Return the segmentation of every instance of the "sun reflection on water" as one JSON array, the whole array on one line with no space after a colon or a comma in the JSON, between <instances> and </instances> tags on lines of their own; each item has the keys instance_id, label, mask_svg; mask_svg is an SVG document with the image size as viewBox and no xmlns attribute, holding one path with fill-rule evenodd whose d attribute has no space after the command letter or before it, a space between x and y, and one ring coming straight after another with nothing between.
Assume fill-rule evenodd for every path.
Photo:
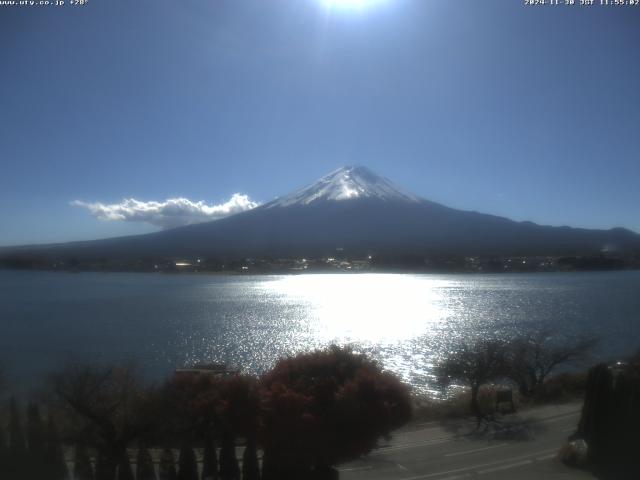
<instances>
[{"instance_id":1,"label":"sun reflection on water","mask_svg":"<svg viewBox=\"0 0 640 480\"><path fill-rule=\"evenodd\" d=\"M129 358L139 361L150 378L160 379L175 367L196 363L225 362L257 375L270 369L281 357L325 347L332 343L347 344L379 361L384 368L394 371L420 392L438 394L433 368L461 342L479 338L510 337L544 330L569 335L591 335L603 339L602 354L608 357L636 350L640 331L637 314L640 309L640 274L636 272L495 275L315 274L280 276L214 276L201 275L85 274L0 272L0 303L7 321L0 323L0 336L10 348L5 352L22 383L39 382L51 367L69 360L62 352L74 351L78 358L114 362ZM47 340L33 346L33 329L37 328ZM41 361L33 363L32 355L36 347Z\"/></svg>"},{"instance_id":2,"label":"sun reflection on water","mask_svg":"<svg viewBox=\"0 0 640 480\"><path fill-rule=\"evenodd\" d=\"M496 337L509 338L516 334L546 327L580 331L585 311L575 307L582 297L581 291L569 282L548 276L361 274L312 274L281 276L253 276L206 280L197 288L186 290L183 316L175 340L165 348L172 356L183 355L184 359L172 360L176 363L224 361L240 367L246 372L259 374L271 368L279 358L336 344L348 345L380 362L381 366L398 374L417 391L434 396L444 395L436 381L434 367L463 341ZM600 290L592 290L590 295L595 298Z\"/></svg>"},{"instance_id":3,"label":"sun reflection on water","mask_svg":"<svg viewBox=\"0 0 640 480\"><path fill-rule=\"evenodd\" d=\"M333 343L341 345L349 344L357 351L365 352L380 361L383 367L393 371L415 386L425 387L433 384L432 371L433 364L445 349L452 326L450 321L454 315L449 292L456 283L442 277L383 274L319 274L283 277L261 283L260 290L281 304L298 305L303 316L300 327L305 330L294 350L306 350Z\"/></svg>"},{"instance_id":4,"label":"sun reflection on water","mask_svg":"<svg viewBox=\"0 0 640 480\"><path fill-rule=\"evenodd\" d=\"M284 277L276 281L267 282L262 286L276 295L284 296L283 300L306 304L311 328L316 336L326 341L377 343L396 343L427 333L448 316L448 311L442 291L443 280L431 280L405 275L360 274L355 282L352 275L335 274Z\"/></svg>"}]
</instances>

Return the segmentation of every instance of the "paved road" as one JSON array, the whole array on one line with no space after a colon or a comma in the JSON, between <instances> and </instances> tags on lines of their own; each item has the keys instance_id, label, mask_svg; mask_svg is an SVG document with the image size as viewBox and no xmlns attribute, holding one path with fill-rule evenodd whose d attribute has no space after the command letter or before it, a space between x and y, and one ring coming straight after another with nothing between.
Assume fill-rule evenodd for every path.
<instances>
[{"instance_id":1,"label":"paved road","mask_svg":"<svg viewBox=\"0 0 640 480\"><path fill-rule=\"evenodd\" d=\"M402 480L515 479L519 480L564 479L570 480L593 479L591 474L566 467L555 456L566 439L575 429L580 411L579 403L560 406L547 406L520 414L505 416L500 427L493 426L479 433L473 433L475 426L467 422L423 424L396 434L390 442L359 461L344 465L340 468L342 480Z\"/></svg>"}]
</instances>

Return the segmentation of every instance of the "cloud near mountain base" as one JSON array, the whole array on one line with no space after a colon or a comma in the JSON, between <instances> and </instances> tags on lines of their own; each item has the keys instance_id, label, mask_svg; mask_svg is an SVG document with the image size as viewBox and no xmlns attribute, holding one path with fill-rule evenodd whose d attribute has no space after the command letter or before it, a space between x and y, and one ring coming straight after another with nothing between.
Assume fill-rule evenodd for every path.
<instances>
[{"instance_id":1,"label":"cloud near mountain base","mask_svg":"<svg viewBox=\"0 0 640 480\"><path fill-rule=\"evenodd\" d=\"M70 205L86 208L95 217L101 220L115 221L144 222L160 227L164 229L215 220L237 213L255 208L260 204L253 201L247 195L236 193L226 202L216 205L210 205L203 201L194 202L186 198L171 198L164 201L141 201L131 198L115 204L91 203L78 200L72 201Z\"/></svg>"}]
</instances>

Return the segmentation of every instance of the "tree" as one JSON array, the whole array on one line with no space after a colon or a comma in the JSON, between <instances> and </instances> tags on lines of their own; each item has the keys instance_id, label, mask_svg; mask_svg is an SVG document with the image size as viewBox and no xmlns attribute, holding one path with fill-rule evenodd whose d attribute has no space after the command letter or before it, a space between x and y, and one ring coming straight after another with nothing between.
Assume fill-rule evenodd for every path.
<instances>
[{"instance_id":1,"label":"tree","mask_svg":"<svg viewBox=\"0 0 640 480\"><path fill-rule=\"evenodd\" d=\"M247 439L247 444L243 453L242 476L242 480L260 480L260 473L257 455L257 448L255 438L251 437Z\"/></svg>"},{"instance_id":2,"label":"tree","mask_svg":"<svg viewBox=\"0 0 640 480\"><path fill-rule=\"evenodd\" d=\"M204 375L188 373L175 374L164 384L161 395L163 404L163 417L167 420L163 426L164 435L173 441L176 437L183 442L190 442L196 440L202 441L209 437L215 424L218 420L218 408L220 400L221 380L211 375Z\"/></svg>"},{"instance_id":3,"label":"tree","mask_svg":"<svg viewBox=\"0 0 640 480\"><path fill-rule=\"evenodd\" d=\"M240 480L240 470L236 456L234 438L227 430L223 435L220 456L220 480Z\"/></svg>"},{"instance_id":4,"label":"tree","mask_svg":"<svg viewBox=\"0 0 640 480\"><path fill-rule=\"evenodd\" d=\"M7 388L7 377L5 368L3 364L0 364L0 393L4 393L5 389Z\"/></svg>"},{"instance_id":5,"label":"tree","mask_svg":"<svg viewBox=\"0 0 640 480\"><path fill-rule=\"evenodd\" d=\"M600 471L602 478L635 479L640 478L640 459L637 438L637 433L640 428L640 357L631 358L628 363L620 362L614 365L599 364L589 370L582 413L578 426L577 436L584 439L588 445L588 457L593 466Z\"/></svg>"},{"instance_id":6,"label":"tree","mask_svg":"<svg viewBox=\"0 0 640 480\"><path fill-rule=\"evenodd\" d=\"M164 448L162 452L160 457L159 470L159 480L177 480L177 475L175 465L175 459L172 450L169 448Z\"/></svg>"},{"instance_id":7,"label":"tree","mask_svg":"<svg viewBox=\"0 0 640 480\"><path fill-rule=\"evenodd\" d=\"M10 403L9 439L9 450L11 455L15 458L19 457L21 458L25 456L27 450L19 411L15 398L11 398Z\"/></svg>"},{"instance_id":8,"label":"tree","mask_svg":"<svg viewBox=\"0 0 640 480\"><path fill-rule=\"evenodd\" d=\"M98 450L95 463L95 480L115 480L115 476L117 471L117 464L115 464L112 458L106 454L104 450Z\"/></svg>"},{"instance_id":9,"label":"tree","mask_svg":"<svg viewBox=\"0 0 640 480\"><path fill-rule=\"evenodd\" d=\"M222 434L220 456L220 480L240 480L240 469L236 455L235 446L235 441L238 436L255 439L257 431L260 402L260 397L256 378L244 375L236 375L222 379L220 385L219 401L217 406L218 428Z\"/></svg>"},{"instance_id":10,"label":"tree","mask_svg":"<svg viewBox=\"0 0 640 480\"><path fill-rule=\"evenodd\" d=\"M81 444L77 444L75 448L75 459L73 472L73 476L75 480L94 480L94 472L87 452L85 447Z\"/></svg>"},{"instance_id":11,"label":"tree","mask_svg":"<svg viewBox=\"0 0 640 480\"><path fill-rule=\"evenodd\" d=\"M125 452L120 461L118 467L118 471L117 480L134 480L134 476L129 457L127 453Z\"/></svg>"},{"instance_id":12,"label":"tree","mask_svg":"<svg viewBox=\"0 0 640 480\"><path fill-rule=\"evenodd\" d=\"M149 451L146 447L142 446L138 449L137 459L136 480L156 480L156 476L151 455Z\"/></svg>"},{"instance_id":13,"label":"tree","mask_svg":"<svg viewBox=\"0 0 640 480\"><path fill-rule=\"evenodd\" d=\"M38 478L43 476L49 473L46 463L45 441L43 424L37 405L30 403L27 409L27 440L29 456L29 461L28 463L31 476Z\"/></svg>"},{"instance_id":14,"label":"tree","mask_svg":"<svg viewBox=\"0 0 640 480\"><path fill-rule=\"evenodd\" d=\"M43 425L38 406L34 404L29 404L27 411L27 440L29 451L32 457L36 457L39 459L44 456L45 447Z\"/></svg>"},{"instance_id":15,"label":"tree","mask_svg":"<svg viewBox=\"0 0 640 480\"><path fill-rule=\"evenodd\" d=\"M3 426L4 425L0 424L0 478L6 478L8 475L9 458L8 454L7 443Z\"/></svg>"},{"instance_id":16,"label":"tree","mask_svg":"<svg viewBox=\"0 0 640 480\"><path fill-rule=\"evenodd\" d=\"M142 388L134 370L131 366L115 367L73 366L53 377L53 392L61 401L62 412L67 416L67 423L73 426L73 435L84 443L97 449L96 480L114 480L118 465L126 454L127 444L154 428L156 421L154 408L149 408L148 400L153 397L150 392Z\"/></svg>"},{"instance_id":17,"label":"tree","mask_svg":"<svg viewBox=\"0 0 640 480\"><path fill-rule=\"evenodd\" d=\"M470 387L471 391L470 412L480 420L482 414L478 399L479 389L484 384L504 376L506 372L506 347L504 343L496 340L481 340L471 344L464 343L437 366L436 370L441 382L447 385L454 382Z\"/></svg>"},{"instance_id":18,"label":"tree","mask_svg":"<svg viewBox=\"0 0 640 480\"><path fill-rule=\"evenodd\" d=\"M214 439L213 435L209 435L205 442L203 460L202 480L218 480L218 462L216 452L216 448Z\"/></svg>"},{"instance_id":19,"label":"tree","mask_svg":"<svg viewBox=\"0 0 640 480\"><path fill-rule=\"evenodd\" d=\"M60 439L57 428L52 415L49 414L47 423L46 434L46 463L48 471L48 478L51 480L66 480L68 477L68 469L65 461L63 448Z\"/></svg>"},{"instance_id":20,"label":"tree","mask_svg":"<svg viewBox=\"0 0 640 480\"><path fill-rule=\"evenodd\" d=\"M238 375L224 377L211 375L181 373L168 380L163 389L163 396L165 400L165 417L171 419L171 423L166 426L171 438L179 437L184 442L203 442L205 446L205 455L202 476L206 478L218 478L218 463L213 442L216 437L222 438L219 478L227 480L239 480L240 471L235 454L235 440L237 436L256 436L260 403L257 381L254 377Z\"/></svg>"},{"instance_id":21,"label":"tree","mask_svg":"<svg viewBox=\"0 0 640 480\"><path fill-rule=\"evenodd\" d=\"M198 480L197 458L194 451L189 444L185 443L181 447L178 461L179 465L178 476L177 475L178 480Z\"/></svg>"},{"instance_id":22,"label":"tree","mask_svg":"<svg viewBox=\"0 0 640 480\"><path fill-rule=\"evenodd\" d=\"M528 396L533 395L537 389L553 371L562 365L573 364L586 360L597 344L597 340L590 338L578 338L574 339L564 336L551 335L549 331L543 331L535 334L517 338L509 343L507 359L509 367L508 375L518 386L521 394Z\"/></svg>"},{"instance_id":23,"label":"tree","mask_svg":"<svg viewBox=\"0 0 640 480\"><path fill-rule=\"evenodd\" d=\"M9 473L8 477L14 479L18 480L25 477L27 473L27 452L20 414L18 406L15 398L11 398L10 402L9 417L10 415L8 431L9 435L8 443L6 467Z\"/></svg>"},{"instance_id":24,"label":"tree","mask_svg":"<svg viewBox=\"0 0 640 480\"><path fill-rule=\"evenodd\" d=\"M256 434L260 409L260 395L258 382L256 378L246 375L234 375L219 379L217 401L215 405L217 425L224 435L232 435L247 437Z\"/></svg>"},{"instance_id":25,"label":"tree","mask_svg":"<svg viewBox=\"0 0 640 480\"><path fill-rule=\"evenodd\" d=\"M306 478L311 471L320 471L339 463L354 459L373 450L380 436L386 436L410 419L411 403L408 389L394 375L382 371L378 365L363 355L354 353L349 349L334 346L326 350L308 353L281 360L261 378L262 398L262 427L259 432L259 440L264 449L263 466L263 478Z\"/></svg>"}]
</instances>

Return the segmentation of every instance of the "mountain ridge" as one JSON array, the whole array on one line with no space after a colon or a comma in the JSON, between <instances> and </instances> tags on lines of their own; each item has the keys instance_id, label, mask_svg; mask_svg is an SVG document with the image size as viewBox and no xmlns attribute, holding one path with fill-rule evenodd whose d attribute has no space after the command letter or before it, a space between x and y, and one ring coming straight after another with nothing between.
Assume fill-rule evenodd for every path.
<instances>
[{"instance_id":1,"label":"mountain ridge","mask_svg":"<svg viewBox=\"0 0 640 480\"><path fill-rule=\"evenodd\" d=\"M611 252L640 252L640 235L623 228L603 230L538 225L531 222L517 222L503 217L471 211L458 210L416 196L364 167L350 166L337 169L315 182L253 209L221 219L142 235L50 245L16 247L0 249L0 256L20 254L40 255L47 258L77 257L82 259L211 257L310 256L330 255L338 249L361 253L390 254L494 256L519 255L598 255Z\"/></svg>"}]
</instances>

